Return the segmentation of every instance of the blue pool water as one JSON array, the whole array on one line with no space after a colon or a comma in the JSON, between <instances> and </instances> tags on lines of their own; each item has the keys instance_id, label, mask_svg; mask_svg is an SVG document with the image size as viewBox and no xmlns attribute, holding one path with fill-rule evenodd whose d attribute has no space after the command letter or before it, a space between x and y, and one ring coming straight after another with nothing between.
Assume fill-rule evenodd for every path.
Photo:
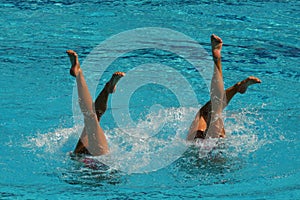
<instances>
[{"instance_id":1,"label":"blue pool water","mask_svg":"<svg viewBox=\"0 0 300 200\"><path fill-rule=\"evenodd\" d=\"M197 199L300 199L299 125L300 73L299 63L300 43L299 39L300 1L170 1L101 1L91 0L83 2L72 0L34 1L8 0L0 2L0 34L1 104L0 127L1 136L0 159L0 199ZM227 137L218 148L216 155L201 155L199 144L194 146L183 142L191 119L197 111L210 97L206 81L184 57L157 48L134 49L117 58L108 67L96 61L98 68L89 68L87 60L94 50L105 41L132 30L144 30L148 27L154 27L176 32L191 38L210 53L209 36L214 33L222 37L224 42L223 55L223 71L226 88L251 75L259 77L263 84L251 86L247 92L234 98L224 113ZM82 123L73 108L73 94L74 80L69 74L69 62L65 53L65 49L75 49L80 56L83 69L87 70L86 77L97 86L91 96L96 96L113 72L119 70L127 72L128 76L121 80L115 95L125 94L129 86L147 79L150 84L141 84L131 94L130 98L118 96L118 100L110 98L108 109L101 123L108 137L113 157L107 159L115 168L91 169L70 158L69 152L73 150L82 128ZM178 82L179 76L184 78L196 94L185 93L186 88ZM149 62L171 67L175 71L149 67ZM153 153L171 142L171 147L157 156ZM130 47L133 37L122 41L121 46ZM157 77L165 84L156 84L149 81ZM122 115L128 107L131 121ZM146 132L153 134L149 140L144 140ZM135 79L130 79L130 73L136 70ZM180 102L182 96L191 100ZM147 34L141 36L147 44ZM191 103L193 95L197 103ZM158 47L160 42L151 42ZM176 154L176 159L167 160Z\"/></svg>"}]
</instances>

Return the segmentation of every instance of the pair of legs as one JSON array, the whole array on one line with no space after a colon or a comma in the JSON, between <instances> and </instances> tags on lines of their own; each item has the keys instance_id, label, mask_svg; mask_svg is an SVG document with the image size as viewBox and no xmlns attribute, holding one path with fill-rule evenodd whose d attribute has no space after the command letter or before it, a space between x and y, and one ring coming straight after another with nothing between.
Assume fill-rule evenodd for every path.
<instances>
[{"instance_id":1,"label":"pair of legs","mask_svg":"<svg viewBox=\"0 0 300 200\"><path fill-rule=\"evenodd\" d=\"M112 77L105 86L93 104L93 102L84 78L82 70L80 66L77 53L69 49L68 53L72 65L70 70L70 74L77 78L76 80L78 92L79 104L84 117L84 128L74 151L75 154L88 154L96 156L106 154L109 152L108 144L104 132L100 126L99 122L107 107L107 101L109 94L114 92L116 85L120 78L124 76L125 74L121 72L114 73ZM211 100L204 105L198 112L190 128L187 138L188 141L192 141L197 138L201 138L203 139L207 137L214 138L225 137L225 133L223 121L221 117L223 109L226 107L235 94L240 93L245 93L249 85L261 82L257 77L249 77L224 91L223 77L222 73L221 52L223 41L218 37L212 34L211 39L212 52L214 63L214 72L211 84Z\"/></svg>"},{"instance_id":2,"label":"pair of legs","mask_svg":"<svg viewBox=\"0 0 300 200\"><path fill-rule=\"evenodd\" d=\"M70 59L72 65L70 70L70 74L76 78L76 81L78 92L79 105L84 117L84 127L82 133L74 151L75 154L88 154L96 156L107 154L109 151L107 140L103 130L100 125L101 116L103 115L106 110L107 106L107 102L109 94L115 92L116 85L120 78L126 75L122 72L117 72L113 74L111 79L108 81L103 89L100 93L95 102L93 102L90 94L79 62L77 53L72 50L68 50L67 53Z\"/></svg>"},{"instance_id":3,"label":"pair of legs","mask_svg":"<svg viewBox=\"0 0 300 200\"><path fill-rule=\"evenodd\" d=\"M244 94L249 86L256 83L262 83L258 78L251 76L244 80L235 84L224 91L223 77L222 70L221 55L222 43L223 45L222 39L215 35L212 35L211 38L212 53L214 64L214 71L211 83L211 100L201 107L191 125L187 138L188 141L192 141L197 138L205 139L206 138L216 138L225 137L225 133L224 124L221 116L224 109L228 104L233 97L238 93Z\"/></svg>"}]
</instances>

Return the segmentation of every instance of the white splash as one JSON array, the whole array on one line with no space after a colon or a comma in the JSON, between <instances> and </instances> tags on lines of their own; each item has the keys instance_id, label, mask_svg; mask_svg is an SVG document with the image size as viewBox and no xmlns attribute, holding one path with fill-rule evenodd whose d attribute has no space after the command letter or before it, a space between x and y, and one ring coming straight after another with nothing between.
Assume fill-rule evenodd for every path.
<instances>
[{"instance_id":1,"label":"white splash","mask_svg":"<svg viewBox=\"0 0 300 200\"><path fill-rule=\"evenodd\" d=\"M54 153L60 150L68 141L71 136L78 135L78 131L79 131L83 128L79 126L75 126L71 128L59 128L54 131L55 132L44 133L46 134L39 133L34 137L32 137L28 138L27 144L23 144L23 147L31 148L32 149L39 148L44 150L45 152L50 153Z\"/></svg>"},{"instance_id":2,"label":"white splash","mask_svg":"<svg viewBox=\"0 0 300 200\"><path fill-rule=\"evenodd\" d=\"M157 112L154 112L147 115L145 120L139 121L136 128L129 128L126 130L116 128L112 130L106 131L109 138L110 148L110 154L105 156L98 157L98 160L116 169L130 173L142 173L154 171L165 167L173 162L181 156L187 148L187 145L185 141L186 135L191 121L196 113L197 109L193 108L170 108L166 109L162 109Z\"/></svg>"},{"instance_id":3,"label":"white splash","mask_svg":"<svg viewBox=\"0 0 300 200\"><path fill-rule=\"evenodd\" d=\"M151 113L146 116L145 120L140 120L135 128L129 128L125 131L119 128L115 128L110 130L105 130L110 146L110 154L94 158L114 169L120 170L129 174L134 173L145 173L158 170L167 166L176 160L185 152L189 145L185 140L190 124L199 108L165 108ZM257 137L260 133L252 131L256 125L257 120L262 120L257 118L257 112L251 112L246 109L238 113L225 113L226 122L225 123L227 137L225 139L213 140L209 140L192 144L199 147L199 157L202 158L215 149L230 157L239 157L243 155L247 155L255 151L268 142L267 139ZM83 126L75 126L71 128L59 128L53 132L43 134L39 132L35 137L29 138L23 146L33 149L37 148L48 153L54 153L58 152L71 141L77 142L78 138ZM208 148L212 142L222 144L216 148ZM71 145L74 147L75 143Z\"/></svg>"}]
</instances>

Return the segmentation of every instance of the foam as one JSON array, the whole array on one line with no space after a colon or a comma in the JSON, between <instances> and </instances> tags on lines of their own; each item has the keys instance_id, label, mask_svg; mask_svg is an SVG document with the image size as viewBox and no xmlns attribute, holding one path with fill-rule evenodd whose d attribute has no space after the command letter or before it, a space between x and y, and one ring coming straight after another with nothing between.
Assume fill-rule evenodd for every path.
<instances>
[{"instance_id":1,"label":"foam","mask_svg":"<svg viewBox=\"0 0 300 200\"><path fill-rule=\"evenodd\" d=\"M185 139L191 122L199 108L184 108L166 108L158 110L149 113L144 120L139 120L136 127L128 127L125 131L124 129L116 128L109 130L105 130L110 146L110 154L93 158L115 169L130 173L141 173L155 171L167 166L183 155L186 150L191 144L186 142ZM257 111L244 109L239 113L227 112L224 114L226 119L225 124L227 138L214 140L208 139L205 143L199 142L193 144L199 149L199 158L205 157L212 151L222 152L227 157L236 157L247 156L252 152L256 151L268 142L267 138L259 138L258 133L254 132L257 120L262 120L257 118ZM35 137L29 138L24 146L34 149L37 148L47 153L55 153L60 152L65 145L69 145L71 149L76 145L72 142L77 142L78 138L83 127L77 125L71 128L59 128L52 132L43 134L39 133Z\"/></svg>"},{"instance_id":2,"label":"foam","mask_svg":"<svg viewBox=\"0 0 300 200\"><path fill-rule=\"evenodd\" d=\"M56 153L61 150L62 147L69 141L71 137L75 135L75 134L78 135L78 131L82 130L83 126L77 126L77 125L71 128L57 128L54 132L50 132L42 134L43 133L39 133L34 137L29 137L27 142L23 144L23 147L34 149L38 148L43 150L46 153Z\"/></svg>"}]
</instances>

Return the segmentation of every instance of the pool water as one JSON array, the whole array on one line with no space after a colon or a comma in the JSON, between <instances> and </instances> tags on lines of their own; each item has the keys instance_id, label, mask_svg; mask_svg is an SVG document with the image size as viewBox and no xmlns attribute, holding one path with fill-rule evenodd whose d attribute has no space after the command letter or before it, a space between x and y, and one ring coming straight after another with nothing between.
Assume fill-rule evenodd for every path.
<instances>
[{"instance_id":1,"label":"pool water","mask_svg":"<svg viewBox=\"0 0 300 200\"><path fill-rule=\"evenodd\" d=\"M1 107L0 124L1 137L0 158L0 199L197 199L300 199L299 125L300 73L299 63L300 43L299 39L300 5L299 1L170 1L84 1L8 1L0 2L0 26L1 94L0 103ZM205 77L201 77L195 68L182 57L170 52L154 48L146 49L136 49L119 57L108 67L90 69L87 60L97 46L121 33L149 27L163 28L183 34L198 42L206 51L210 52L209 36L214 33L223 38L223 71L225 88L251 75L262 79L262 84L250 86L246 94L234 97L224 113L227 136L213 152L203 155L200 144L191 145L184 141L190 122L199 107L209 100L209 92ZM83 70L87 69L86 78L97 85L91 96L95 97L113 72L119 70L129 74L120 81L115 95L121 103L117 105L116 99L110 98L107 112L103 117L101 124L108 137L113 157L107 159L111 166L93 169L71 158L69 152L73 150L82 129L82 123L73 108L74 79L69 74L69 61L65 53L68 48L78 51ZM177 83L175 71L162 69L142 68L135 80L129 79L131 71L150 62L170 67L180 73L195 92L197 103L182 103L178 97L193 98L184 92L187 88ZM158 77L171 85L149 83L137 88L128 99L120 95L133 83L144 80L149 76ZM121 129L120 124L128 119L122 115L114 116L125 112L128 107L132 123ZM154 154L170 142L174 145L163 154ZM167 159L177 152L178 156L162 164ZM154 134L148 140L144 140L148 133ZM131 46L130 39L121 44ZM178 89L171 89L173 84Z\"/></svg>"}]
</instances>

